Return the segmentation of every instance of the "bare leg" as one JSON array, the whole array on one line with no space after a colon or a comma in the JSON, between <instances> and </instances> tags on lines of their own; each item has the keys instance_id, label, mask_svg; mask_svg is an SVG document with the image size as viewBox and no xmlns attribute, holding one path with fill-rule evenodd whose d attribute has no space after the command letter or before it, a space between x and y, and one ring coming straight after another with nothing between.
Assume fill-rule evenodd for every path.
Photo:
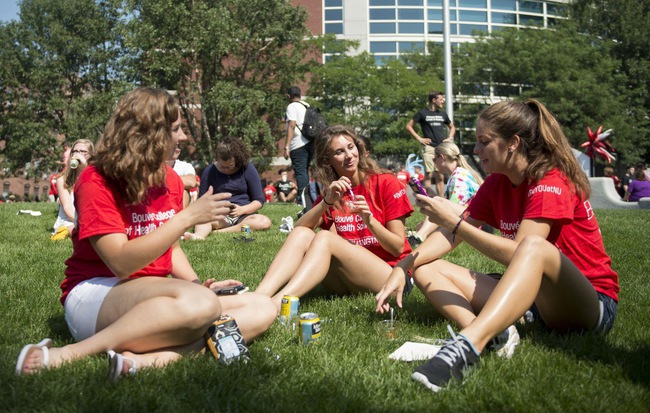
<instances>
[{"instance_id":1,"label":"bare leg","mask_svg":"<svg viewBox=\"0 0 650 413\"><path fill-rule=\"evenodd\" d=\"M420 267L413 273L415 283L435 309L443 316L463 328L471 324L483 307L496 285L497 281L490 277L467 269L443 260L436 260L429 264Z\"/></svg>"},{"instance_id":2,"label":"bare leg","mask_svg":"<svg viewBox=\"0 0 650 413\"><path fill-rule=\"evenodd\" d=\"M314 230L304 227L296 227L289 235L280 250L277 254L255 292L269 296L272 296L286 284L299 267L307 250L315 236Z\"/></svg>"},{"instance_id":3,"label":"bare leg","mask_svg":"<svg viewBox=\"0 0 650 413\"><path fill-rule=\"evenodd\" d=\"M173 348L176 355L165 352L170 360L158 357L159 362L163 364L178 357L179 353L191 351L207 329L221 315L221 304L213 292L206 288L186 281L155 277L145 277L121 283L113 287L105 299L98 316L96 334L84 340L59 348L51 348L49 367L56 367L65 362L104 352L110 349L120 352L127 350L136 353L148 353ZM34 372L43 366L35 366L29 359L26 363L28 372ZM35 359L42 358L42 351L37 351L32 353Z\"/></svg>"},{"instance_id":4,"label":"bare leg","mask_svg":"<svg viewBox=\"0 0 650 413\"><path fill-rule=\"evenodd\" d=\"M267 331L274 321L277 315L276 308L268 296L252 292L248 292L242 294L230 296L224 296L220 297L223 309L223 313L232 316L236 321L247 344L249 344L257 337Z\"/></svg>"},{"instance_id":5,"label":"bare leg","mask_svg":"<svg viewBox=\"0 0 650 413\"><path fill-rule=\"evenodd\" d=\"M594 326L599 315L599 306L596 292L591 284L575 265L554 246L539 236L528 236L520 243L509 266L478 316L471 324L461 331L474 345L478 351L482 350L490 339L516 321L535 301L545 324L552 328L560 330L581 329L589 330Z\"/></svg>"},{"instance_id":6,"label":"bare leg","mask_svg":"<svg viewBox=\"0 0 650 413\"><path fill-rule=\"evenodd\" d=\"M251 230L265 230L270 228L272 224L269 218L264 215L259 214L255 214L247 217L239 223L235 225L230 226L226 223L222 221L212 223L213 229L217 232L229 233L233 233L240 232L242 225L246 224L249 225Z\"/></svg>"},{"instance_id":7,"label":"bare leg","mask_svg":"<svg viewBox=\"0 0 650 413\"><path fill-rule=\"evenodd\" d=\"M435 188L438 196L444 196L444 175L438 171L432 172L433 180L435 183Z\"/></svg>"},{"instance_id":8,"label":"bare leg","mask_svg":"<svg viewBox=\"0 0 650 413\"><path fill-rule=\"evenodd\" d=\"M336 293L341 294L356 293L362 291L378 292L392 270L388 264L365 248L351 244L340 236L329 231L320 231L316 235L310 245L297 271L293 275L285 287L271 298L279 309L282 296L287 294L301 296L305 294L322 282L327 288Z\"/></svg>"}]
</instances>

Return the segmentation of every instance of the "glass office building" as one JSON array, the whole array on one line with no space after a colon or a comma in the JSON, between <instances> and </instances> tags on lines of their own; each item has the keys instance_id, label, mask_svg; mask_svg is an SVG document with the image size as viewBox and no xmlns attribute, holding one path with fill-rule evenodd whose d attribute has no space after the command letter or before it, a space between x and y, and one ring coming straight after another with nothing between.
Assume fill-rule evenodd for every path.
<instances>
[{"instance_id":1,"label":"glass office building","mask_svg":"<svg viewBox=\"0 0 650 413\"><path fill-rule=\"evenodd\" d=\"M426 52L426 43L431 42L443 42L443 0L323 0L323 32L335 34L338 38L360 41L359 51L367 51L374 54L378 65L382 65L386 58L397 57L401 54L416 51ZM473 34L479 32L490 33L505 27L524 27L528 26L549 27L565 14L567 1L489 0L449 0L450 38L452 45L473 41Z\"/></svg>"}]
</instances>

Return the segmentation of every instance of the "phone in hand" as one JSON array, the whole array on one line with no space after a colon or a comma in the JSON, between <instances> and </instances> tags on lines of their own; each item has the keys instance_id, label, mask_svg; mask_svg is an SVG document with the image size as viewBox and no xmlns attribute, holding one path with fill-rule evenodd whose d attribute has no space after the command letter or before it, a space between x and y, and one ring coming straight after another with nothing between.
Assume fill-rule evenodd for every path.
<instances>
[{"instance_id":1,"label":"phone in hand","mask_svg":"<svg viewBox=\"0 0 650 413\"><path fill-rule=\"evenodd\" d=\"M220 295L233 295L241 293L248 291L248 287L242 284L243 285L239 285L226 287L219 289L214 290L215 294Z\"/></svg>"},{"instance_id":2,"label":"phone in hand","mask_svg":"<svg viewBox=\"0 0 650 413\"><path fill-rule=\"evenodd\" d=\"M419 194L426 196L429 196L426 191L421 184L418 178L414 177L410 177L409 181L408 181L410 186L414 193Z\"/></svg>"}]
</instances>

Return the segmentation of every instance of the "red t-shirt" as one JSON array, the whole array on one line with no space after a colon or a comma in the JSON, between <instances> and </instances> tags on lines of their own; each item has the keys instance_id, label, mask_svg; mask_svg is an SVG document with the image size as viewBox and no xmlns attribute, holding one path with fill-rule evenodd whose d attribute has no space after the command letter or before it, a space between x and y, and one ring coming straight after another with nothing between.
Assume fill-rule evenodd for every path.
<instances>
[{"instance_id":1,"label":"red t-shirt","mask_svg":"<svg viewBox=\"0 0 650 413\"><path fill-rule=\"evenodd\" d=\"M51 174L49 178L50 182L50 186L49 190L48 195L58 195L58 192L56 184L57 178L57 174Z\"/></svg>"},{"instance_id":2,"label":"red t-shirt","mask_svg":"<svg viewBox=\"0 0 650 413\"><path fill-rule=\"evenodd\" d=\"M263 191L265 195L265 198L267 202L271 202L273 198L273 196L277 191L274 185L271 184L264 187Z\"/></svg>"},{"instance_id":3,"label":"red t-shirt","mask_svg":"<svg viewBox=\"0 0 650 413\"><path fill-rule=\"evenodd\" d=\"M596 291L603 293L618 301L619 286L617 273L611 268L611 258L606 254L599 226L589 201L583 201L572 191L573 186L559 170L553 169L538 182L524 183L514 188L512 182L503 174L493 174L488 177L473 198L468 210L471 217L484 222L500 230L503 237L514 239L522 219L548 219L554 221L547 240L552 243L576 265L592 284Z\"/></svg>"},{"instance_id":4,"label":"red t-shirt","mask_svg":"<svg viewBox=\"0 0 650 413\"><path fill-rule=\"evenodd\" d=\"M366 183L352 188L353 194L364 196L374 217L385 227L388 221L412 215L413 209L409 201L404 186L391 174L374 174L367 177ZM395 257L383 249L376 238L364 223L361 217L354 213L350 213L347 207L342 210L331 206L323 216L324 223L320 227L327 230L334 224L338 235L354 244L361 245L393 267L398 261L411 252L410 246L405 237L403 251L399 257ZM314 205L318 204L322 199L321 195L315 201ZM349 200L350 197L346 196L343 201Z\"/></svg>"},{"instance_id":5,"label":"red t-shirt","mask_svg":"<svg viewBox=\"0 0 650 413\"><path fill-rule=\"evenodd\" d=\"M408 183L409 178L410 180L410 175L408 172L404 171L400 171L396 173L396 177L403 186L406 186Z\"/></svg>"},{"instance_id":6,"label":"red t-shirt","mask_svg":"<svg viewBox=\"0 0 650 413\"><path fill-rule=\"evenodd\" d=\"M75 197L74 201L78 219L78 225L72 232L73 254L65 263L67 267L65 272L66 276L61 285L62 292L61 303L65 303L66 296L76 285L85 280L97 277L110 277L115 276L90 244L90 237L114 233L125 233L130 241L153 231L182 210L184 185L179 176L167 165L166 187L152 188L148 191L145 204L128 205L120 194L94 166L89 166L82 173L76 183L74 190ZM165 253L148 265L131 275L130 279L145 276L155 276L166 277L172 271L172 251L170 247Z\"/></svg>"}]
</instances>

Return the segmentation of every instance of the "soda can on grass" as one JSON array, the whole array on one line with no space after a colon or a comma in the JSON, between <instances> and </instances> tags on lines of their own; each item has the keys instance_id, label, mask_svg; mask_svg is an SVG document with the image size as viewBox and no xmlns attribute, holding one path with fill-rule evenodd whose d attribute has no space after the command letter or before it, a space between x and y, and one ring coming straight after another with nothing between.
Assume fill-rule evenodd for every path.
<instances>
[{"instance_id":1,"label":"soda can on grass","mask_svg":"<svg viewBox=\"0 0 650 413\"><path fill-rule=\"evenodd\" d=\"M250 238L251 234L250 226L246 224L243 224L241 228L242 235L246 238Z\"/></svg>"},{"instance_id":2,"label":"soda can on grass","mask_svg":"<svg viewBox=\"0 0 650 413\"><path fill-rule=\"evenodd\" d=\"M299 297L291 295L284 295L282 299L281 304L280 320L282 324L286 325L290 325L292 320L293 319L298 317L299 303Z\"/></svg>"},{"instance_id":3,"label":"soda can on grass","mask_svg":"<svg viewBox=\"0 0 650 413\"><path fill-rule=\"evenodd\" d=\"M303 313L300 317L300 340L303 345L307 345L307 344L320 338L321 334L321 327L319 315L315 313Z\"/></svg>"}]
</instances>

